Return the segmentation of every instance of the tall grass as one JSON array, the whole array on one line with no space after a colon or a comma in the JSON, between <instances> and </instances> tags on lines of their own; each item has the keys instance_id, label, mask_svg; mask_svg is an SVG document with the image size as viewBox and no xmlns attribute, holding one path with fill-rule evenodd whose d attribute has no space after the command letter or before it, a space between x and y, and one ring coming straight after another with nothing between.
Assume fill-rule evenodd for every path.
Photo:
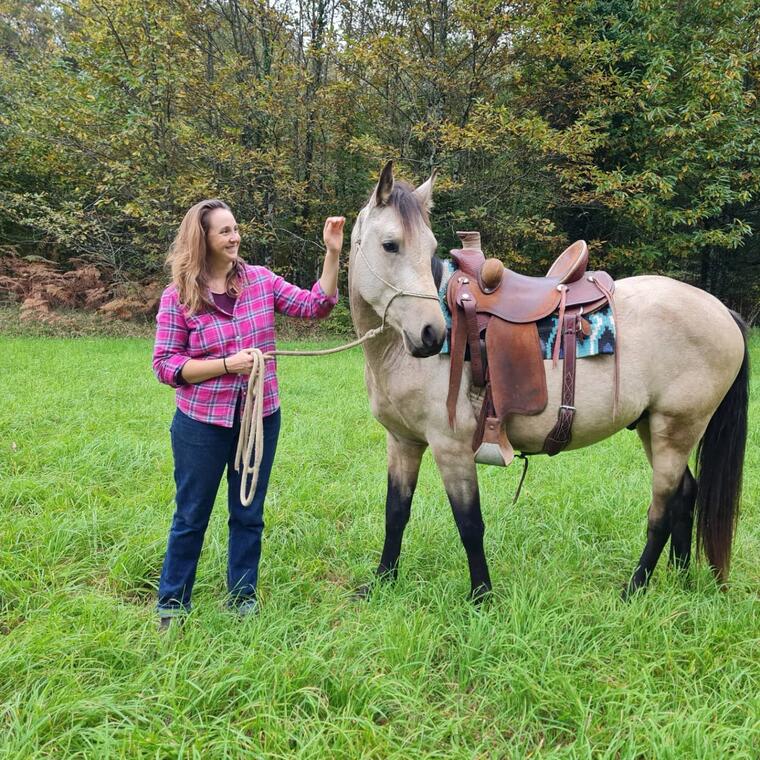
<instances>
[{"instance_id":1,"label":"tall grass","mask_svg":"<svg viewBox=\"0 0 760 760\"><path fill-rule=\"evenodd\" d=\"M151 342L143 339L1 337L0 461L0 757L348 757L757 758L760 753L760 442L758 373L755 369L744 499L728 594L719 592L704 565L682 577L661 563L648 594L623 605L618 596L643 547L650 472L635 434L627 431L589 450L534 460L519 505L509 506L520 470L480 469L486 540L495 595L482 609L470 606L465 558L438 474L426 456L404 545L400 578L364 603L350 602L349 591L369 577L379 556L384 527L385 433L369 413L360 351L319 359L280 359L284 423L268 503L260 586L261 616L240 622L223 609L227 519L222 492L214 511L199 569L192 614L184 627L159 637L152 605L174 503L168 429L173 409L172 392L156 383L150 370ZM753 335L755 367L760 366L760 339Z\"/></svg>"}]
</instances>

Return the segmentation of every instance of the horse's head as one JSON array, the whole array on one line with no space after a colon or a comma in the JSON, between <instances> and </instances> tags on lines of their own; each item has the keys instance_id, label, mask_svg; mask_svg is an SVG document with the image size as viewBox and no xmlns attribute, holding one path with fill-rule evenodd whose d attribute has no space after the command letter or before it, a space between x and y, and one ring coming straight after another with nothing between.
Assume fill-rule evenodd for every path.
<instances>
[{"instance_id":1,"label":"horse's head","mask_svg":"<svg viewBox=\"0 0 760 760\"><path fill-rule=\"evenodd\" d=\"M432 205L432 190L434 174L416 190L405 183L394 181L391 161L384 168L368 203L360 212L352 233L352 249L350 267L350 286L353 299L358 296L402 336L405 349L415 357L427 357L439 352L445 338L445 323L437 297L437 291L430 262L438 244L429 225L428 213Z\"/></svg>"}]
</instances>

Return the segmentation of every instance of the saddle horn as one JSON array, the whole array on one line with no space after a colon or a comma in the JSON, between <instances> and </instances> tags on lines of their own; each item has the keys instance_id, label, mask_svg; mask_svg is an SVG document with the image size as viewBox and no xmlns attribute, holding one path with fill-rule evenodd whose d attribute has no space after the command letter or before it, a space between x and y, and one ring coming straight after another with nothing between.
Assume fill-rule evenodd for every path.
<instances>
[{"instance_id":1,"label":"saddle horn","mask_svg":"<svg viewBox=\"0 0 760 760\"><path fill-rule=\"evenodd\" d=\"M485 260L480 270L479 283L484 293L491 293L497 289L501 283L504 274L505 268L504 264L498 259L492 257Z\"/></svg>"},{"instance_id":2,"label":"saddle horn","mask_svg":"<svg viewBox=\"0 0 760 760\"><path fill-rule=\"evenodd\" d=\"M457 231L456 235L460 238L463 253L452 251L452 254L462 270L476 277L483 292L490 293L496 290L501 283L505 269L504 264L496 258L490 258L483 261L480 232L476 231ZM467 252L478 252L478 254L472 254Z\"/></svg>"}]
</instances>

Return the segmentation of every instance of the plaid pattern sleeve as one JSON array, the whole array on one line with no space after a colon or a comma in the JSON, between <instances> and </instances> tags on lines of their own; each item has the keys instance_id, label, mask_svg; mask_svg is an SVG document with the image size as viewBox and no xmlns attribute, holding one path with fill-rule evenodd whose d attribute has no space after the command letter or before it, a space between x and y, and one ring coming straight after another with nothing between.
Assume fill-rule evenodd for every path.
<instances>
[{"instance_id":1,"label":"plaid pattern sleeve","mask_svg":"<svg viewBox=\"0 0 760 760\"><path fill-rule=\"evenodd\" d=\"M157 318L157 329L153 357L153 369L159 381L176 388L176 402L179 409L193 419L226 427L233 426L236 406L245 396L249 376L237 374L225 374L197 383L182 383L178 378L179 371L189 359L217 359L230 356L242 350L256 348L266 353L276 349L275 311L302 318L319 318L328 315L338 296L328 297L317 282L310 290L301 289L287 282L264 267L242 265L242 288L231 314L212 305L198 314L189 314L181 304L174 285L164 290ZM266 361L264 385L263 412L267 417L280 407L276 360Z\"/></svg>"},{"instance_id":2,"label":"plaid pattern sleeve","mask_svg":"<svg viewBox=\"0 0 760 760\"><path fill-rule=\"evenodd\" d=\"M272 274L272 285L275 301L275 308L277 312L290 316L304 318L321 318L327 316L337 302L338 298L337 292L333 297L327 296L318 281L313 286L310 290L302 289L288 282L283 277Z\"/></svg>"},{"instance_id":3,"label":"plaid pattern sleeve","mask_svg":"<svg viewBox=\"0 0 760 760\"><path fill-rule=\"evenodd\" d=\"M153 354L153 371L159 381L176 388L181 384L176 381L182 367L191 357L183 352L187 344L189 330L180 306L174 286L170 286L163 292L157 317L157 328Z\"/></svg>"}]
</instances>

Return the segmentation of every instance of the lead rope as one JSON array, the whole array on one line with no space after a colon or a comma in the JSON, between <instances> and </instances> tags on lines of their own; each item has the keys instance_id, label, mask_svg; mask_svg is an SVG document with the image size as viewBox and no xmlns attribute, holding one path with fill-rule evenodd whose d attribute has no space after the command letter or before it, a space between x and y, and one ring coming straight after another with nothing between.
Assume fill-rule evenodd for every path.
<instances>
[{"instance_id":1,"label":"lead rope","mask_svg":"<svg viewBox=\"0 0 760 760\"><path fill-rule=\"evenodd\" d=\"M276 350L265 353L257 348L248 349L254 360L248 384L235 457L235 471L241 473L240 499L243 506L249 506L255 494L263 451L263 392L266 360L278 356L325 356L353 348L362 344L383 332L388 310L395 298L402 296L425 298L437 301L439 296L403 290L388 282L375 271L363 253L361 245L357 245L357 252L361 255L372 274L395 292L386 305L380 326L370 330L361 337L349 343L329 349L302 351ZM252 478L247 488L249 474Z\"/></svg>"}]
</instances>

